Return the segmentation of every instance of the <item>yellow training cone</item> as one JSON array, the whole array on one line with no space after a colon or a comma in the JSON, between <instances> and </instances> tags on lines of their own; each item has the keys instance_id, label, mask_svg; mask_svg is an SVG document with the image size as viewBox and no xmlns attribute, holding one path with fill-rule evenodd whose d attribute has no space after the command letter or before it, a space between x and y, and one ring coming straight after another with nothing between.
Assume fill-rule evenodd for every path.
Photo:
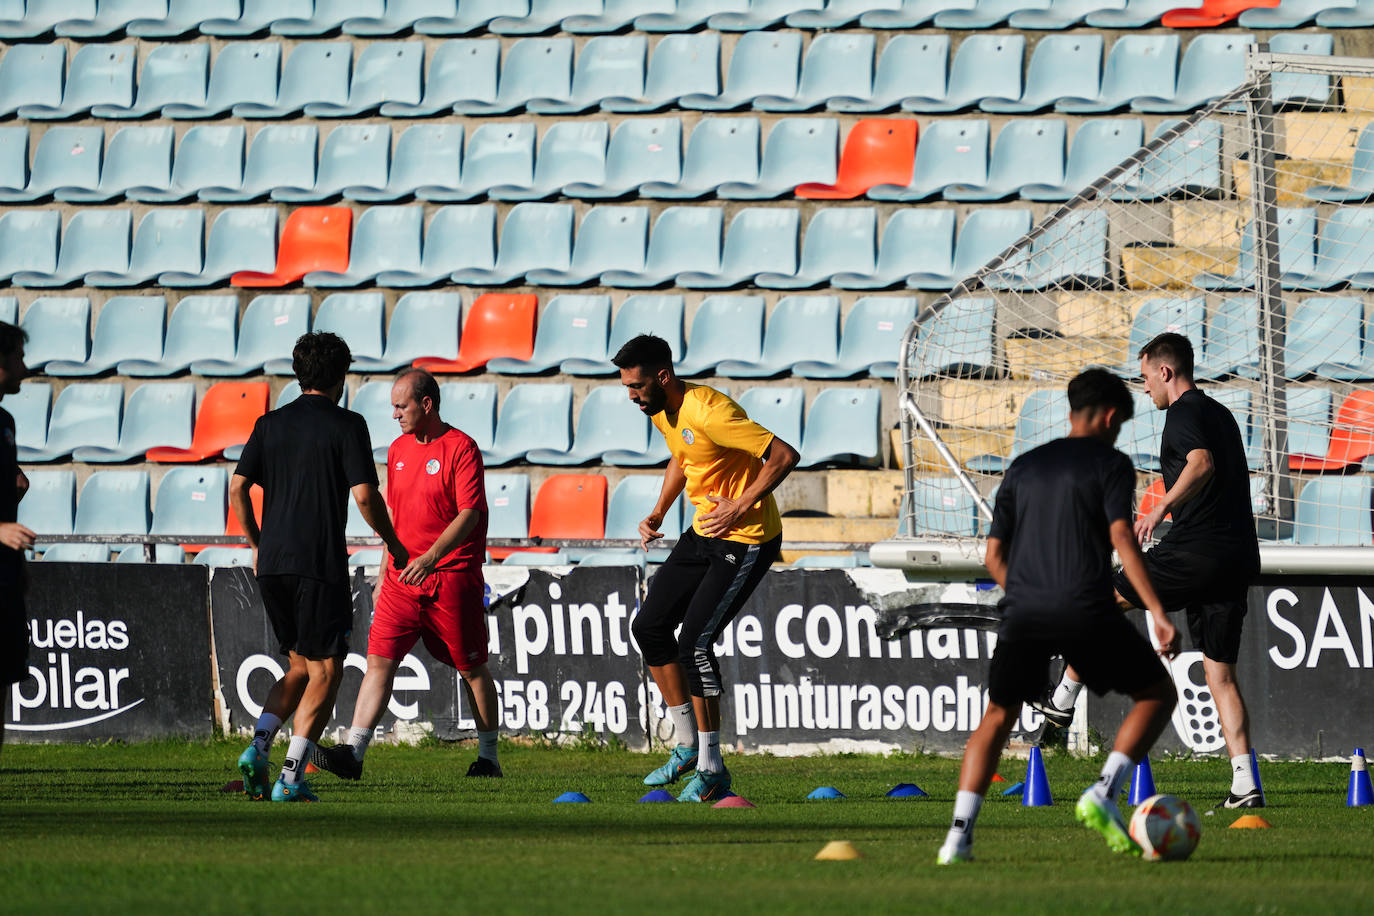
<instances>
[{"instance_id":1,"label":"yellow training cone","mask_svg":"<svg viewBox=\"0 0 1374 916\"><path fill-rule=\"evenodd\" d=\"M815 860L839 861L851 860L863 857L850 841L830 841L814 856Z\"/></svg>"},{"instance_id":2,"label":"yellow training cone","mask_svg":"<svg viewBox=\"0 0 1374 916\"><path fill-rule=\"evenodd\" d=\"M1243 815L1230 825L1231 828L1250 829L1261 829L1270 828L1274 826L1262 817L1257 815Z\"/></svg>"}]
</instances>

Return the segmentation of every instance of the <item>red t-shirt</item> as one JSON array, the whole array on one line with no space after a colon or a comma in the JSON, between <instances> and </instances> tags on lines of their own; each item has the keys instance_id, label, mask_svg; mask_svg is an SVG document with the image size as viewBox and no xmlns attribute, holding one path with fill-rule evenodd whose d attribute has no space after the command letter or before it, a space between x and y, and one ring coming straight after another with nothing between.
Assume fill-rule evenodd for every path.
<instances>
[{"instance_id":1,"label":"red t-shirt","mask_svg":"<svg viewBox=\"0 0 1374 916\"><path fill-rule=\"evenodd\" d=\"M458 546L436 564L436 569L449 569L464 566L481 566L486 556L487 506L484 489L484 469L481 454L474 440L461 430L451 428L434 440L421 445L412 433L398 437L388 449L386 499L398 537L413 557L428 551L462 509L476 509L482 514L479 523Z\"/></svg>"}]
</instances>

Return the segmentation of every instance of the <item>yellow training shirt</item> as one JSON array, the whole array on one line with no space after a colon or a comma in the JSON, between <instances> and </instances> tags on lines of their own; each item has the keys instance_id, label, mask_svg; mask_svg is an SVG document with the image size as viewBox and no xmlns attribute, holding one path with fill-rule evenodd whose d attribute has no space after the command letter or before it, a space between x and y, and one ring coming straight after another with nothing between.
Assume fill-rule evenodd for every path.
<instances>
[{"instance_id":1,"label":"yellow training shirt","mask_svg":"<svg viewBox=\"0 0 1374 916\"><path fill-rule=\"evenodd\" d=\"M725 394L706 386L686 383L686 392L679 412L674 416L663 410L651 418L686 477L685 493L695 508L698 518L711 512L715 506L707 497L713 495L739 498L757 477L762 464L762 459L775 435L749 418L743 409ZM738 525L724 536L727 540L752 544L765 542L780 534L782 529L780 518L772 493L752 506ZM700 529L695 521L693 526L700 535Z\"/></svg>"}]
</instances>

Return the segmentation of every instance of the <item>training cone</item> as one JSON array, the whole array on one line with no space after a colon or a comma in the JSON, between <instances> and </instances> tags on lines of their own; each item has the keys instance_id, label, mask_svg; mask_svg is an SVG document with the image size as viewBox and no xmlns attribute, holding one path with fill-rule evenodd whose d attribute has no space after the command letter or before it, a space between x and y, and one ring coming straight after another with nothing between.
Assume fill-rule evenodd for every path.
<instances>
[{"instance_id":1,"label":"training cone","mask_svg":"<svg viewBox=\"0 0 1374 916\"><path fill-rule=\"evenodd\" d=\"M823 786L817 788L807 795L807 799L841 799L847 797L835 787Z\"/></svg>"},{"instance_id":2,"label":"training cone","mask_svg":"<svg viewBox=\"0 0 1374 916\"><path fill-rule=\"evenodd\" d=\"M712 805L713 808L753 808L757 806L740 796L731 794Z\"/></svg>"},{"instance_id":3,"label":"training cone","mask_svg":"<svg viewBox=\"0 0 1374 916\"><path fill-rule=\"evenodd\" d=\"M830 841L815 855L814 860L831 861L843 861L857 859L863 857L850 841Z\"/></svg>"},{"instance_id":4,"label":"training cone","mask_svg":"<svg viewBox=\"0 0 1374 916\"><path fill-rule=\"evenodd\" d=\"M991 780L993 782L1006 782L1005 778L1000 775L1001 774L994 773Z\"/></svg>"},{"instance_id":5,"label":"training cone","mask_svg":"<svg viewBox=\"0 0 1374 916\"><path fill-rule=\"evenodd\" d=\"M1025 782L1016 782L1000 792L1002 796L1009 796L1024 792L1025 786Z\"/></svg>"},{"instance_id":6,"label":"training cone","mask_svg":"<svg viewBox=\"0 0 1374 916\"><path fill-rule=\"evenodd\" d=\"M1356 747L1352 757L1346 806L1354 807L1374 804L1374 786L1372 786L1364 750Z\"/></svg>"},{"instance_id":7,"label":"training cone","mask_svg":"<svg viewBox=\"0 0 1374 916\"><path fill-rule=\"evenodd\" d=\"M1136 765L1133 776L1128 799L1130 805L1135 806L1141 804L1147 799L1157 794L1148 755Z\"/></svg>"},{"instance_id":8,"label":"training cone","mask_svg":"<svg viewBox=\"0 0 1374 916\"><path fill-rule=\"evenodd\" d=\"M637 800L641 803L676 802L676 800L670 793L662 789L654 789Z\"/></svg>"},{"instance_id":9,"label":"training cone","mask_svg":"<svg viewBox=\"0 0 1374 916\"><path fill-rule=\"evenodd\" d=\"M927 793L915 784L907 783L902 783L895 786L886 793L887 797L903 798L924 797L929 797Z\"/></svg>"},{"instance_id":10,"label":"training cone","mask_svg":"<svg viewBox=\"0 0 1374 916\"><path fill-rule=\"evenodd\" d=\"M1262 829L1271 828L1272 824L1262 817L1258 815L1243 815L1230 825L1231 828L1242 829Z\"/></svg>"},{"instance_id":11,"label":"training cone","mask_svg":"<svg viewBox=\"0 0 1374 916\"><path fill-rule=\"evenodd\" d=\"M590 799L582 793L573 791L563 793L563 794L553 800L554 803L589 803Z\"/></svg>"},{"instance_id":12,"label":"training cone","mask_svg":"<svg viewBox=\"0 0 1374 916\"><path fill-rule=\"evenodd\" d=\"M1267 798L1261 780L1259 771L1257 754L1253 746L1250 753L1252 775L1255 786L1261 797L1261 799L1267 807Z\"/></svg>"},{"instance_id":13,"label":"training cone","mask_svg":"<svg viewBox=\"0 0 1374 916\"><path fill-rule=\"evenodd\" d=\"M1041 751L1040 746L1033 746L1030 753L1022 798L1022 806L1052 806L1053 802Z\"/></svg>"}]
</instances>

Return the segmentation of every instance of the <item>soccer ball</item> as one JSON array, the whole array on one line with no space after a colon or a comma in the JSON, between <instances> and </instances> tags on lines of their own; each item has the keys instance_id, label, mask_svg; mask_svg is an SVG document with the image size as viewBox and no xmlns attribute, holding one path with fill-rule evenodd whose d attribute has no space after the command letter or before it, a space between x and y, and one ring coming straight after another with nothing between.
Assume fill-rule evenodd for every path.
<instances>
[{"instance_id":1,"label":"soccer ball","mask_svg":"<svg viewBox=\"0 0 1374 916\"><path fill-rule=\"evenodd\" d=\"M1143 859L1150 861L1179 861L1187 859L1197 846L1201 832L1199 818L1192 806L1182 799L1169 795L1156 795L1147 799L1136 808L1129 825L1130 836L1141 846Z\"/></svg>"}]
</instances>

